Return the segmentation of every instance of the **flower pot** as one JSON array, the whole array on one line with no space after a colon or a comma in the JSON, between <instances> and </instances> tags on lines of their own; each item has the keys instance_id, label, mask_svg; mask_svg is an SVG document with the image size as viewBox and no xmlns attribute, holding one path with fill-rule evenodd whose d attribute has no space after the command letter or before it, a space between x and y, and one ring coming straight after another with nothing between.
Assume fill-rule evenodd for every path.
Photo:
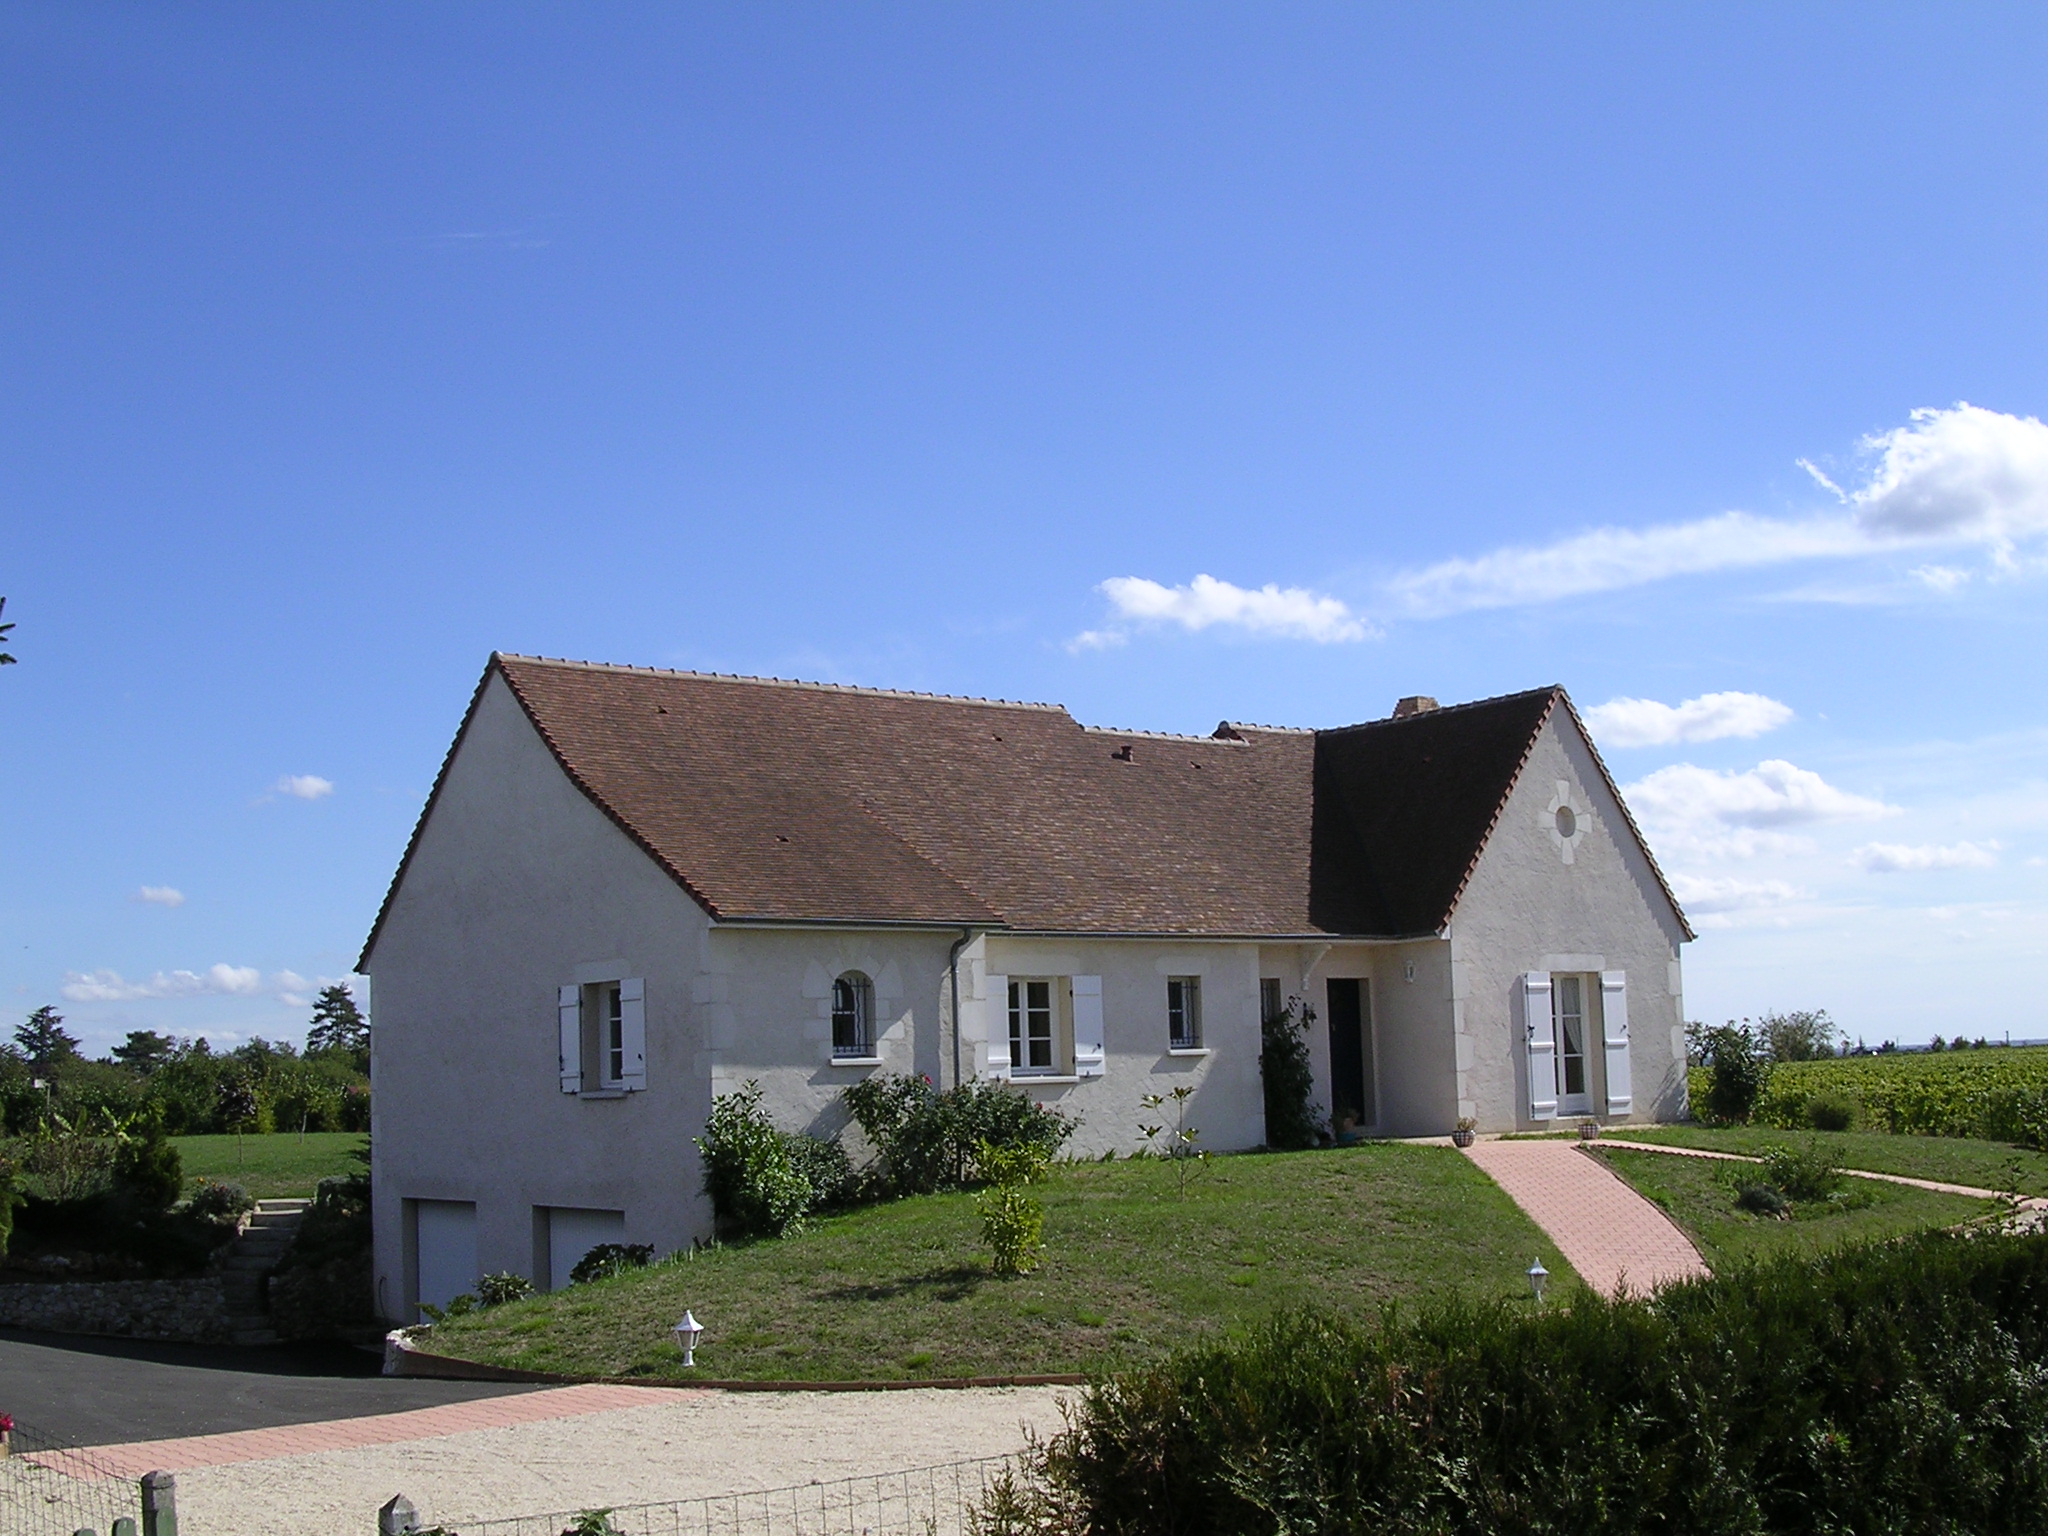
<instances>
[{"instance_id":1,"label":"flower pot","mask_svg":"<svg viewBox=\"0 0 2048 1536\"><path fill-rule=\"evenodd\" d=\"M1601 1128L1597 1123L1581 1124L1578 1129L1580 1139L1587 1142L1597 1139L1600 1134Z\"/></svg>"},{"instance_id":2,"label":"flower pot","mask_svg":"<svg viewBox=\"0 0 2048 1536\"><path fill-rule=\"evenodd\" d=\"M1467 1129L1457 1129L1451 1133L1454 1146L1461 1148L1468 1148L1473 1145L1475 1138L1475 1132Z\"/></svg>"}]
</instances>

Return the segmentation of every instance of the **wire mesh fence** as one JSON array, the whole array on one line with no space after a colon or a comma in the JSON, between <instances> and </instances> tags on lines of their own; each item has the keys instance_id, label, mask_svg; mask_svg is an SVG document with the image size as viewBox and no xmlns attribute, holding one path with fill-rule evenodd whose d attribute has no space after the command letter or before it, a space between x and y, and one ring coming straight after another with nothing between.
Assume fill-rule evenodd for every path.
<instances>
[{"instance_id":1,"label":"wire mesh fence","mask_svg":"<svg viewBox=\"0 0 2048 1536\"><path fill-rule=\"evenodd\" d=\"M140 1518L139 1485L87 1450L63 1446L18 1422L11 1433L9 1454L0 1459L0 1532L7 1536L71 1536L83 1530L111 1536L117 1520L126 1520L132 1530Z\"/></svg>"},{"instance_id":2,"label":"wire mesh fence","mask_svg":"<svg viewBox=\"0 0 2048 1536\"><path fill-rule=\"evenodd\" d=\"M446 1528L449 1536L627 1536L973 1536L973 1515L999 1474L1014 1464L1015 1457L999 1456L879 1475L803 1484L745 1493L611 1508L598 1524L591 1511L566 1511L521 1517L461 1522Z\"/></svg>"}]
</instances>

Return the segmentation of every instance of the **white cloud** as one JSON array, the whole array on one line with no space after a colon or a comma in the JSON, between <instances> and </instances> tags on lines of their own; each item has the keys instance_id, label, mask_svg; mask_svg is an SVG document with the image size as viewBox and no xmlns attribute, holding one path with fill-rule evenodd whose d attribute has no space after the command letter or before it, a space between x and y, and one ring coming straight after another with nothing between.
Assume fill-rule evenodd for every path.
<instances>
[{"instance_id":1,"label":"white cloud","mask_svg":"<svg viewBox=\"0 0 2048 1536\"><path fill-rule=\"evenodd\" d=\"M332 794L335 786L329 779L315 775L287 775L280 778L272 787L272 792L308 801L317 800Z\"/></svg>"},{"instance_id":2,"label":"white cloud","mask_svg":"<svg viewBox=\"0 0 2048 1536\"><path fill-rule=\"evenodd\" d=\"M1889 873L1962 868L1986 868L1996 865L1999 845L1995 840L1981 843L1963 841L1950 845L1909 845L1874 843L1857 848L1850 857L1852 863L1870 872Z\"/></svg>"},{"instance_id":3,"label":"white cloud","mask_svg":"<svg viewBox=\"0 0 2048 1536\"><path fill-rule=\"evenodd\" d=\"M1732 510L1685 523L1593 529L1544 544L1505 547L1477 557L1457 557L1398 574L1385 584L1393 609L1420 618L1531 604L1637 586L1671 577L1755 568L1808 559L1857 557L1906 547L1943 544L1987 547L2003 572L2021 569L2013 553L2016 544L2048 535L2048 424L1960 403L1947 409L1915 409L1907 426L1865 438L1858 447L1872 467L1863 485L1846 493L1807 459L1798 463L1848 508L1846 513L1787 520ZM1920 590L1949 595L1970 578L1970 571L1931 563L1911 572Z\"/></svg>"},{"instance_id":4,"label":"white cloud","mask_svg":"<svg viewBox=\"0 0 2048 1536\"><path fill-rule=\"evenodd\" d=\"M1948 410L1913 410L1910 425L1867 438L1863 446L1877 461L1868 482L1850 496L1859 524L1874 534L1910 539L1957 539L2004 547L2048 531L2048 425L2033 417L2015 417L1960 402Z\"/></svg>"},{"instance_id":5,"label":"white cloud","mask_svg":"<svg viewBox=\"0 0 2048 1536\"><path fill-rule=\"evenodd\" d=\"M1722 914L1775 906L1810 897L1811 893L1782 880L1745 881L1737 878L1698 876L1675 872L1669 877L1675 896L1690 915Z\"/></svg>"},{"instance_id":6,"label":"white cloud","mask_svg":"<svg viewBox=\"0 0 2048 1536\"><path fill-rule=\"evenodd\" d=\"M145 885L138 890L133 899L143 903L175 908L184 904L186 897L180 890L167 886L153 886Z\"/></svg>"},{"instance_id":7,"label":"white cloud","mask_svg":"<svg viewBox=\"0 0 2048 1536\"><path fill-rule=\"evenodd\" d=\"M1793 711L1785 704L1756 693L1723 692L1703 695L1671 707L1658 701L1621 697L1586 711L1587 723L1602 743L1620 747L1636 747L1732 738L1754 738L1793 719Z\"/></svg>"},{"instance_id":8,"label":"white cloud","mask_svg":"<svg viewBox=\"0 0 2048 1536\"><path fill-rule=\"evenodd\" d=\"M256 968L216 964L201 973L188 970L158 971L147 980L127 981L119 972L105 968L88 973L68 973L60 995L73 1002L109 1002L210 995L257 995L262 989L262 975Z\"/></svg>"},{"instance_id":9,"label":"white cloud","mask_svg":"<svg viewBox=\"0 0 2048 1536\"><path fill-rule=\"evenodd\" d=\"M1899 808L1829 785L1820 775L1782 760L1766 760L1750 771L1721 771L1681 763L1657 770L1627 788L1628 802L1649 820L1680 824L1716 823L1732 827L1769 828L1838 821L1876 819L1896 814Z\"/></svg>"},{"instance_id":10,"label":"white cloud","mask_svg":"<svg viewBox=\"0 0 2048 1536\"><path fill-rule=\"evenodd\" d=\"M1171 587L1141 577L1127 576L1106 579L1097 589L1110 599L1115 619L1129 625L1173 624L1194 633L1219 625L1261 637L1306 640L1318 643L1358 642L1371 636L1372 628L1338 598L1297 587L1282 588L1272 582L1253 590L1200 573L1189 584ZM1073 648L1099 648L1124 642L1126 631L1114 628L1084 632L1071 643Z\"/></svg>"},{"instance_id":11,"label":"white cloud","mask_svg":"<svg viewBox=\"0 0 2048 1536\"><path fill-rule=\"evenodd\" d=\"M1697 521L1639 529L1603 528L1568 537L1549 545L1508 547L1476 558L1457 557L1393 577L1386 587L1395 607L1415 617L1439 617L1472 610L1525 605L1635 586L1675 576L1772 565L1799 559L1862 553L1868 542L1851 519L1840 516L1789 522L1733 510Z\"/></svg>"}]
</instances>

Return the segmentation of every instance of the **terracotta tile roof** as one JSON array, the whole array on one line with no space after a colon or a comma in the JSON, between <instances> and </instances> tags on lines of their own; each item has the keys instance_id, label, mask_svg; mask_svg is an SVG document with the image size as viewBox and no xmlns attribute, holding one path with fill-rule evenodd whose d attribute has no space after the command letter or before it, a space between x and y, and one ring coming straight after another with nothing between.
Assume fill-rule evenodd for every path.
<instances>
[{"instance_id":1,"label":"terracotta tile roof","mask_svg":"<svg viewBox=\"0 0 2048 1536\"><path fill-rule=\"evenodd\" d=\"M1225 724L1210 738L1084 728L1058 706L499 656L493 663L573 781L717 919L969 925L1056 932L1236 935L1407 935L1442 927L1531 744L1562 690L1548 689L1343 730L1317 732Z\"/></svg>"}]
</instances>

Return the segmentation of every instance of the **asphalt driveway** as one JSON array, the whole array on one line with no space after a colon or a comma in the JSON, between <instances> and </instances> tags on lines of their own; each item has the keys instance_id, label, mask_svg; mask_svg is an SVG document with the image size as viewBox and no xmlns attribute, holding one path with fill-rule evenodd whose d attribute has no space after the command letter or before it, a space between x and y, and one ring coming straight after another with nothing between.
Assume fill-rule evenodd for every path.
<instances>
[{"instance_id":1,"label":"asphalt driveway","mask_svg":"<svg viewBox=\"0 0 2048 1536\"><path fill-rule=\"evenodd\" d=\"M346 1346L290 1346L247 1348L141 1342L0 1329L0 1414L12 1415L30 1440L62 1445L110 1444L282 1426L431 1407L535 1390L521 1384L473 1383L381 1377L379 1356Z\"/></svg>"}]
</instances>

